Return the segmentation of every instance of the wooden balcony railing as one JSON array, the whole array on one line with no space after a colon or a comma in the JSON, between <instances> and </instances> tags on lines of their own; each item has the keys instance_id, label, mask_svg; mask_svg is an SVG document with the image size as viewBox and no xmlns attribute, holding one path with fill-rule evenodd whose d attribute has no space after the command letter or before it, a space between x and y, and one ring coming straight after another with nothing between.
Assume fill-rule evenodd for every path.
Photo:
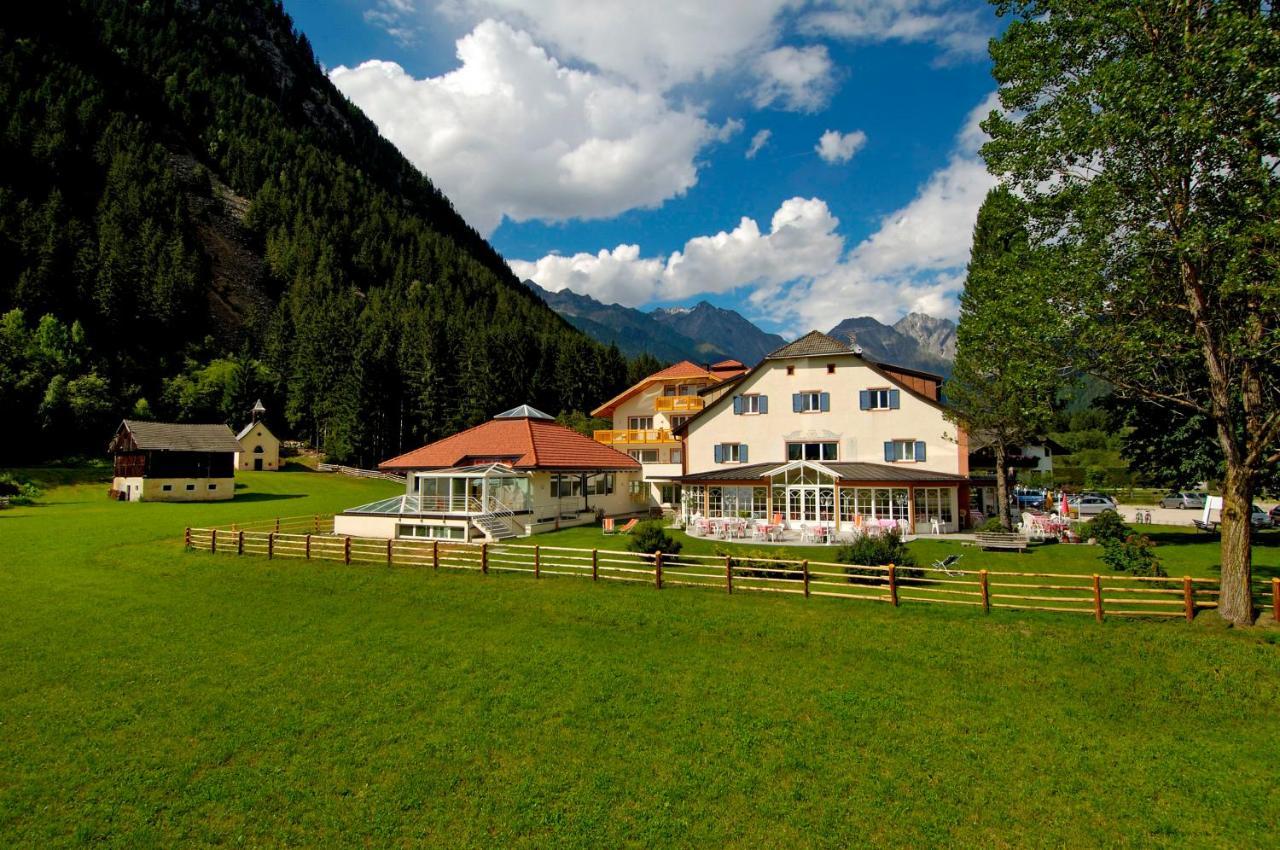
<instances>
[{"instance_id":1,"label":"wooden balcony railing","mask_svg":"<svg viewBox=\"0 0 1280 850\"><path fill-rule=\"evenodd\" d=\"M621 429L617 430L595 430L593 436L596 441L607 445L630 444L663 443L677 442L669 429Z\"/></svg>"},{"instance_id":2,"label":"wooden balcony railing","mask_svg":"<svg viewBox=\"0 0 1280 850\"><path fill-rule=\"evenodd\" d=\"M656 399L655 410L662 412L696 412L702 410L705 404L705 399L700 396L692 395L683 395L681 396L660 396Z\"/></svg>"}]
</instances>

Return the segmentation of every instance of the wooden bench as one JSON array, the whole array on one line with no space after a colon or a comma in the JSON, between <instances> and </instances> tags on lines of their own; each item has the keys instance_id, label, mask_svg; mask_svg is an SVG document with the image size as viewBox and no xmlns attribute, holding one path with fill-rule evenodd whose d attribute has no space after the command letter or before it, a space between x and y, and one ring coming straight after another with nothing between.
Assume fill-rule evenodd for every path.
<instances>
[{"instance_id":1,"label":"wooden bench","mask_svg":"<svg viewBox=\"0 0 1280 850\"><path fill-rule=\"evenodd\" d=\"M1202 531L1213 533L1217 533L1219 529L1217 522L1206 522L1200 519L1194 519L1193 523L1195 527Z\"/></svg>"},{"instance_id":2,"label":"wooden bench","mask_svg":"<svg viewBox=\"0 0 1280 850\"><path fill-rule=\"evenodd\" d=\"M1000 549L1020 551L1024 551L1028 548L1029 540L1026 536L1017 533L995 532L977 532L975 536L975 544L983 550L994 549Z\"/></svg>"}]
</instances>

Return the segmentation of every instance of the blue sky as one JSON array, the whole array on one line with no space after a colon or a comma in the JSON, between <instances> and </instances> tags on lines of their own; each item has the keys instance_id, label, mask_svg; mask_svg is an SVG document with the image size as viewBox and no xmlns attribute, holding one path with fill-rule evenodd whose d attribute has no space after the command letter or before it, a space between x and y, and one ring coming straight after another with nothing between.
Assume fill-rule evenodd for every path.
<instances>
[{"instance_id":1,"label":"blue sky","mask_svg":"<svg viewBox=\"0 0 1280 850\"><path fill-rule=\"evenodd\" d=\"M976 124L995 105L985 42L1000 26L989 6L976 0L743 0L732 3L519 0L286 0L286 6L336 83L416 165L423 169L524 277L636 307L709 302L732 307L770 330L793 334L868 313L889 322L912 310L954 316L974 215L991 182L976 152L983 138Z\"/></svg>"}]
</instances>

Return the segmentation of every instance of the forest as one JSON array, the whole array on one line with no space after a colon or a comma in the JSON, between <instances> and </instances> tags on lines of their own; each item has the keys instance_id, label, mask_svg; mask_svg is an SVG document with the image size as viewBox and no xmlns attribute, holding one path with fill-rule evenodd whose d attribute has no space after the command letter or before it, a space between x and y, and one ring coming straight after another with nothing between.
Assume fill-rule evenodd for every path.
<instances>
[{"instance_id":1,"label":"forest","mask_svg":"<svg viewBox=\"0 0 1280 850\"><path fill-rule=\"evenodd\" d=\"M573 329L516 279L500 256L328 81L304 37L275 0L53 0L0 13L0 403L6 411L0 462L101 454L115 422L124 417L243 424L255 399L262 397L277 433L313 443L335 460L367 465L525 402L565 416L590 409L654 366L651 358L635 363Z\"/></svg>"}]
</instances>

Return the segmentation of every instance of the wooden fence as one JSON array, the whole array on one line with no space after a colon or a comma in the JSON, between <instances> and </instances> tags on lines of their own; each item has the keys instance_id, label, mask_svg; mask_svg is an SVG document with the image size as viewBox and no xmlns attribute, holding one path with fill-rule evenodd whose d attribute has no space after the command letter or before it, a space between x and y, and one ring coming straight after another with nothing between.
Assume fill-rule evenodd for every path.
<instances>
[{"instance_id":1,"label":"wooden fence","mask_svg":"<svg viewBox=\"0 0 1280 850\"><path fill-rule=\"evenodd\" d=\"M941 569L932 567L856 566L820 561L729 556L649 554L528 544L365 538L333 535L331 518L319 531L304 525L324 525L326 517L288 519L222 529L187 528L184 535L187 548L217 553L341 561L345 563L530 574L534 577L563 576L654 585L658 590L667 587L701 587L728 592L765 592L890 603L932 603L976 607L988 614L992 608L1083 614L1101 622L1105 616L1184 618L1190 621L1198 611L1218 607L1219 581L1210 577L1152 578L1112 575ZM1258 604L1269 604L1280 622L1280 578L1258 582Z\"/></svg>"},{"instance_id":2,"label":"wooden fence","mask_svg":"<svg viewBox=\"0 0 1280 850\"><path fill-rule=\"evenodd\" d=\"M317 470L324 472L328 472L358 477L386 480L402 483L406 482L406 476L377 470L372 470L325 463L317 463Z\"/></svg>"}]
</instances>

